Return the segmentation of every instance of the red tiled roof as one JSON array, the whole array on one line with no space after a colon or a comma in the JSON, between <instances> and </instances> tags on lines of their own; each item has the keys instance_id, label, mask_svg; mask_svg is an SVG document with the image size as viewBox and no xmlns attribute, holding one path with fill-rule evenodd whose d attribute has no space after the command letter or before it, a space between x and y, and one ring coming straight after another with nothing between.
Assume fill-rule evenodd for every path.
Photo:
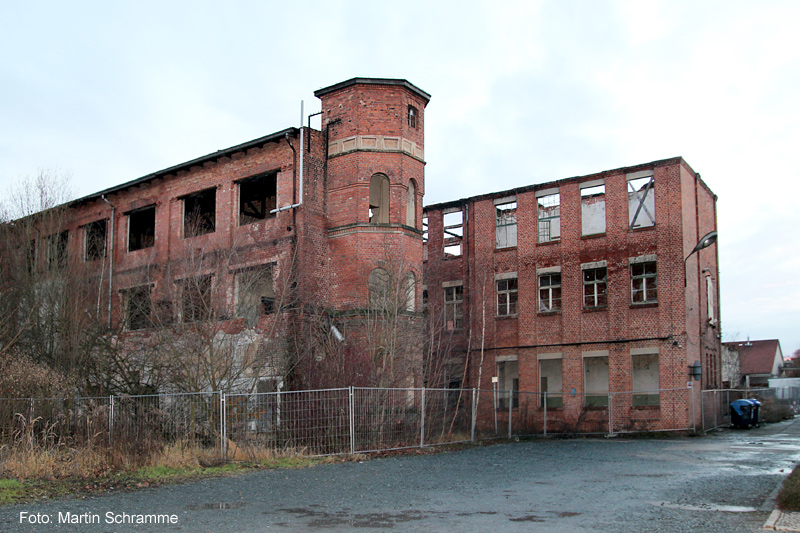
<instances>
[{"instance_id":1,"label":"red tiled roof","mask_svg":"<svg viewBox=\"0 0 800 533\"><path fill-rule=\"evenodd\" d=\"M725 346L738 351L739 356L740 372L742 375L751 374L771 374L774 366L774 363L779 346L779 342L776 338L769 340L724 343ZM782 366L783 361L779 362Z\"/></svg>"}]
</instances>

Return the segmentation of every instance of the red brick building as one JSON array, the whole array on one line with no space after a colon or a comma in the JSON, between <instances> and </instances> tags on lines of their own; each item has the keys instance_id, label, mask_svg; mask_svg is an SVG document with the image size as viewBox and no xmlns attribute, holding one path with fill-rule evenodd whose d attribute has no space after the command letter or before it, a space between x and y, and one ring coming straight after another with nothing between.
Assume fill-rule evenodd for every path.
<instances>
[{"instance_id":1,"label":"red brick building","mask_svg":"<svg viewBox=\"0 0 800 533\"><path fill-rule=\"evenodd\" d=\"M371 376L373 384L412 384L421 377L410 365L420 366L421 349L387 337L386 328L371 310L392 302L401 308L394 320L421 330L421 313L414 313L421 299L422 255L422 199L424 192L424 109L431 96L405 80L356 78L315 91L321 101L322 129L290 128L180 164L71 202L55 227L38 227L31 237L31 269L43 272L69 272L64 278L88 279L100 320L125 339L138 338L143 348L154 345L154 331L171 330L173 338L186 339L209 324L206 341L191 367L172 371L191 375L227 342L227 360L240 360L238 372L211 368L204 373L227 376L200 379L192 388L203 389L225 386L223 382L282 377L298 368L319 363L321 376L315 383L334 378L335 369L325 368L327 343L342 357L356 357L366 346L377 367L401 351L407 363L401 368L382 368ZM183 340L174 353L193 348Z\"/></svg>"},{"instance_id":2,"label":"red brick building","mask_svg":"<svg viewBox=\"0 0 800 533\"><path fill-rule=\"evenodd\" d=\"M424 111L431 96L405 80L356 78L316 91L321 103L321 129L290 128L189 161L76 200L56 227L38 227L24 256L30 271L61 271L88 281L86 310L120 339L137 339L143 350L155 344L153 332L167 329L183 340L208 326L205 345L192 348L185 340L172 347L175 358L192 349L199 355L184 367L170 370L181 375L204 374L191 387L200 390L216 389L226 382L279 381L293 373L302 377L298 386L368 384L491 387L495 376L499 390L520 390L538 394L529 416L548 406L552 417L607 417L609 395L624 395L613 400L615 418L647 420L670 428L691 418L691 395L686 393L690 365L700 361L703 389L720 386L719 300L716 247L691 253L702 237L716 229L716 197L683 159L676 158L424 207ZM204 368L213 352L227 342L226 361L236 361L239 369ZM500 392L500 403L521 405L520 396ZM425 315L425 342L419 341Z\"/></svg>"},{"instance_id":3,"label":"red brick building","mask_svg":"<svg viewBox=\"0 0 800 533\"><path fill-rule=\"evenodd\" d=\"M537 396L513 395L513 410L527 401L527 416L537 418L547 403L550 419L607 421L610 394L613 398L613 418L633 424L639 419L652 428L686 427L692 416L691 395L685 390L691 381L698 406L700 388L720 387L719 295L716 247L692 252L704 236L716 230L716 196L681 157L427 206L424 211L426 232L425 295L434 330L448 336L451 349L449 376L454 385L465 375L471 385L487 390L499 388L498 406L505 411L509 394L501 391L530 391ZM703 376L695 384L688 369L698 361ZM462 373L466 355L469 371Z\"/></svg>"}]
</instances>

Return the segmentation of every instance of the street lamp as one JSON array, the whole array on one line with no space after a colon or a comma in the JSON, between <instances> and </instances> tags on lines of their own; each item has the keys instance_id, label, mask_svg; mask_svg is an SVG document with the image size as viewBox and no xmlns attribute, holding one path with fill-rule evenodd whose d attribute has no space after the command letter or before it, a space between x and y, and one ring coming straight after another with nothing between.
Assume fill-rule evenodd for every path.
<instances>
[{"instance_id":1,"label":"street lamp","mask_svg":"<svg viewBox=\"0 0 800 533\"><path fill-rule=\"evenodd\" d=\"M703 236L684 261L684 285L686 288L687 284L686 264L688 260L692 255L701 250L710 246L716 242L717 238L717 231L712 231Z\"/></svg>"}]
</instances>

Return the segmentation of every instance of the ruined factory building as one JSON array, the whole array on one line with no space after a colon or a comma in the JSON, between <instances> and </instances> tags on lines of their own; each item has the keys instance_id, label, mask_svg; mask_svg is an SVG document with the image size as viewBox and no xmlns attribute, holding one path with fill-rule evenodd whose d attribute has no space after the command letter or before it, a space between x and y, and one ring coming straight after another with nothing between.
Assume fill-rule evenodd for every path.
<instances>
[{"instance_id":1,"label":"ruined factory building","mask_svg":"<svg viewBox=\"0 0 800 533\"><path fill-rule=\"evenodd\" d=\"M151 329L162 324L222 323L245 358L254 344L268 340L269 364L251 365L241 379L281 381L289 371L286 361L298 356L292 334L322 332L314 345L331 346L353 358L363 349L383 365L377 380L384 385L467 387L498 391L492 406L502 414L526 404L527 417L549 408L549 417L570 420L614 417L634 424L641 418L666 428L691 424L700 389L720 386L719 296L716 236L716 197L683 158L668 159L423 207L425 110L431 95L403 79L355 78L315 91L321 102L321 128L292 127L148 175L72 202L64 225L30 240L31 268L58 269L73 265L95 279L104 321L126 334L146 337ZM384 322L392 307L393 327L418 332L418 342L409 341L396 352L370 328L375 309ZM387 376L386 357L402 362ZM537 393L536 402L526 401L523 392ZM309 317L317 321L316 330L307 329ZM313 360L322 361L328 355L315 352ZM252 358L268 352L252 349Z\"/></svg>"}]
</instances>

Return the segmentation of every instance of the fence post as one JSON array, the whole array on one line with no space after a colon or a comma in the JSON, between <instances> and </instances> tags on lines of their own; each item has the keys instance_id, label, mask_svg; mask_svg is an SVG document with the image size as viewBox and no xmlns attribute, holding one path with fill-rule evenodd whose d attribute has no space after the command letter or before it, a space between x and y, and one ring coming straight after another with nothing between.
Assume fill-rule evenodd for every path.
<instances>
[{"instance_id":1,"label":"fence post","mask_svg":"<svg viewBox=\"0 0 800 533\"><path fill-rule=\"evenodd\" d=\"M705 424L705 408L704 395L702 389L700 393L701 407L701 431L705 432L706 431Z\"/></svg>"},{"instance_id":2,"label":"fence post","mask_svg":"<svg viewBox=\"0 0 800 533\"><path fill-rule=\"evenodd\" d=\"M110 394L109 401L109 419L108 423L109 431L109 446L113 446L113 434L114 412L114 396Z\"/></svg>"},{"instance_id":3,"label":"fence post","mask_svg":"<svg viewBox=\"0 0 800 533\"><path fill-rule=\"evenodd\" d=\"M513 389L510 389L508 395L508 438L510 439L512 436L512 419L513 397Z\"/></svg>"},{"instance_id":4,"label":"fence post","mask_svg":"<svg viewBox=\"0 0 800 533\"><path fill-rule=\"evenodd\" d=\"M226 401L224 392L218 392L220 399L220 446L221 456L222 460L226 460L227 456L226 449L226 432L225 413L226 415L225 403Z\"/></svg>"},{"instance_id":5,"label":"fence post","mask_svg":"<svg viewBox=\"0 0 800 533\"><path fill-rule=\"evenodd\" d=\"M355 442L354 423L355 419L354 406L354 387L350 385L349 390L349 417L350 439L350 454L353 455L355 454Z\"/></svg>"},{"instance_id":6,"label":"fence post","mask_svg":"<svg viewBox=\"0 0 800 533\"><path fill-rule=\"evenodd\" d=\"M476 420L477 414L476 410L477 408L477 397L476 390L474 387L472 390L472 395L471 426L471 442L475 442Z\"/></svg>"},{"instance_id":7,"label":"fence post","mask_svg":"<svg viewBox=\"0 0 800 533\"><path fill-rule=\"evenodd\" d=\"M614 435L613 424L613 394L609 390L608 397L608 425L609 435Z\"/></svg>"},{"instance_id":8,"label":"fence post","mask_svg":"<svg viewBox=\"0 0 800 533\"><path fill-rule=\"evenodd\" d=\"M543 395L544 418L543 421L543 435L546 436L547 434L547 410L548 406L547 401L547 393L546 391L542 393Z\"/></svg>"},{"instance_id":9,"label":"fence post","mask_svg":"<svg viewBox=\"0 0 800 533\"><path fill-rule=\"evenodd\" d=\"M424 447L425 425L426 398L425 387L422 387L421 394L421 399L420 430L420 448Z\"/></svg>"},{"instance_id":10,"label":"fence post","mask_svg":"<svg viewBox=\"0 0 800 533\"><path fill-rule=\"evenodd\" d=\"M691 395L692 417L692 421L693 431L696 436L696 425L695 402L695 398L694 389L691 385L691 381L688 390Z\"/></svg>"},{"instance_id":11,"label":"fence post","mask_svg":"<svg viewBox=\"0 0 800 533\"><path fill-rule=\"evenodd\" d=\"M714 408L713 406L714 414L714 428L718 427L717 416L719 409L719 401L717 397L719 391L715 389L714 394Z\"/></svg>"}]
</instances>

